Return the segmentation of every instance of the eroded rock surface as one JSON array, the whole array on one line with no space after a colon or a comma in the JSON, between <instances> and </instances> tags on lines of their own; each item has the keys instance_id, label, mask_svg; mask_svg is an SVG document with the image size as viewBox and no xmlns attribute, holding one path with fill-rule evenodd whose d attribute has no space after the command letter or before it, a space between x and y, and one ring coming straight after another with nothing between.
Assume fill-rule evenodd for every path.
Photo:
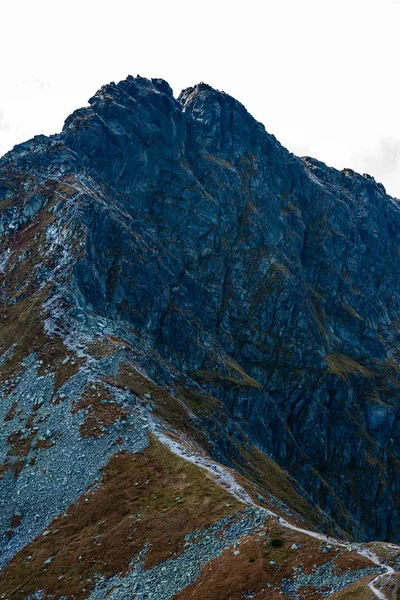
<instances>
[{"instance_id":1,"label":"eroded rock surface","mask_svg":"<svg viewBox=\"0 0 400 600\"><path fill-rule=\"evenodd\" d=\"M166 81L132 77L105 86L81 109L69 116L60 135L39 136L14 148L0 160L0 249L1 305L0 457L1 557L4 565L85 493L88 486L100 484L102 471L116 453L141 453L149 446L148 429L178 433L245 478L259 502L316 527L360 540L399 540L399 337L400 205L371 176L332 169L314 159L294 157L233 98L202 83L183 91L177 100ZM301 580L323 592L320 573L336 578L328 564ZM217 551L192 563L206 564L230 544L221 537ZM85 595L102 597L94 578ZM184 580L169 595L181 591Z\"/></svg>"}]
</instances>

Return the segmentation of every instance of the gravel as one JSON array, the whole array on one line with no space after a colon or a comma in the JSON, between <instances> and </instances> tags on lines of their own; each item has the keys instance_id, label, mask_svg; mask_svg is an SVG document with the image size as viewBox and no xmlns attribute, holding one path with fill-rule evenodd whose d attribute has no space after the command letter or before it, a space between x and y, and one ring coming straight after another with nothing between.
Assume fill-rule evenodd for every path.
<instances>
[{"instance_id":1,"label":"gravel","mask_svg":"<svg viewBox=\"0 0 400 600\"><path fill-rule=\"evenodd\" d=\"M371 566L351 571L347 571L340 575L335 573L335 567L332 560L315 568L311 574L304 573L302 567L298 569L296 574L293 580L285 579L281 581L282 589L287 596L294 600L301 600L298 590L306 586L315 587L325 598L333 593L337 592L365 576L385 572L384 568L377 566Z\"/></svg>"},{"instance_id":2,"label":"gravel","mask_svg":"<svg viewBox=\"0 0 400 600\"><path fill-rule=\"evenodd\" d=\"M73 402L78 399L84 389L102 375L111 375L117 372L121 356L108 357L94 362L93 368L84 367L61 387L56 397L64 396L61 402L49 404L53 393L55 374L38 377L38 358L33 353L24 361L25 371L14 391L7 396L3 396L0 405L0 421L3 425L0 438L0 464L4 461L11 467L17 458L7 454L11 449L7 438L11 433L23 430L24 423L34 413L34 428L27 428L23 436L34 435L24 467L16 479L12 470L7 470L0 482L0 569L4 566L17 552L47 527L56 516L62 513L84 493L86 488L100 478L100 470L117 451L140 452L148 446L147 422L146 413L130 392L109 386L109 391L120 406L128 403L132 408L123 420L119 419L98 439L81 435L80 428L85 419L85 411L72 412ZM21 522L10 539L6 535L11 519L17 510L21 515ZM38 440L50 440L54 445L46 449L33 449ZM4 422L5 416L15 401L17 405L13 419ZM119 446L114 445L117 439L123 441Z\"/></svg>"},{"instance_id":3,"label":"gravel","mask_svg":"<svg viewBox=\"0 0 400 600\"><path fill-rule=\"evenodd\" d=\"M143 599L162 600L168 600L187 586L199 578L202 567L212 560L221 555L224 550L238 542L243 537L256 531L264 525L266 519L270 518L263 509L248 508L233 517L224 518L211 527L200 531L196 531L196 540L179 556L160 563L151 569L143 570L143 556L145 552L139 557L136 563L131 564L132 569L124 576L111 578L107 581L100 579L88 600L125 600L132 597Z\"/></svg>"}]
</instances>

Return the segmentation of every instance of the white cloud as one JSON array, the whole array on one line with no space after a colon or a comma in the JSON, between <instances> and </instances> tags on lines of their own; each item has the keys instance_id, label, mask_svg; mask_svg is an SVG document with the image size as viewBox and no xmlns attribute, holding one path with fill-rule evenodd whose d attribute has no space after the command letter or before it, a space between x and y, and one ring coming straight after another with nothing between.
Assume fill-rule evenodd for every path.
<instances>
[{"instance_id":1,"label":"white cloud","mask_svg":"<svg viewBox=\"0 0 400 600\"><path fill-rule=\"evenodd\" d=\"M376 179L384 184L389 194L400 195L400 139L386 138L382 138L377 140L373 146L363 151L357 156L354 157L352 162L357 170L364 173L372 174Z\"/></svg>"},{"instance_id":2,"label":"white cloud","mask_svg":"<svg viewBox=\"0 0 400 600\"><path fill-rule=\"evenodd\" d=\"M24 86L42 88L50 87L51 83L44 81L41 79L37 77L31 77L26 80L22 80L20 83Z\"/></svg>"},{"instance_id":3,"label":"white cloud","mask_svg":"<svg viewBox=\"0 0 400 600\"><path fill-rule=\"evenodd\" d=\"M0 131L6 131L9 129L9 125L5 122L4 117L4 111L0 109Z\"/></svg>"},{"instance_id":4,"label":"white cloud","mask_svg":"<svg viewBox=\"0 0 400 600\"><path fill-rule=\"evenodd\" d=\"M0 96L1 105L7 115L9 130L0 136L0 154L35 134L59 132L65 119L74 109L84 105L101 85L138 73L148 77L164 77L178 94L182 88L204 81L235 96L287 147L316 157L336 167L364 168L359 159L380 139L400 139L397 90L398 24L400 20L400 2L392 0L338 0L331 2L316 0L246 0L203 0L201 5L181 0L153 0L147 3L113 0L112 7L104 0L35 0L3 1L2 18L5 24L0 39L0 55L10 57L1 63ZM380 164L370 162L372 174L400 193L400 180L396 183L392 175L374 171Z\"/></svg>"},{"instance_id":5,"label":"white cloud","mask_svg":"<svg viewBox=\"0 0 400 600\"><path fill-rule=\"evenodd\" d=\"M365 165L366 172L370 173L379 172L382 176L400 172L400 140L388 139L381 139L375 148L363 156L360 157L361 163Z\"/></svg>"}]
</instances>

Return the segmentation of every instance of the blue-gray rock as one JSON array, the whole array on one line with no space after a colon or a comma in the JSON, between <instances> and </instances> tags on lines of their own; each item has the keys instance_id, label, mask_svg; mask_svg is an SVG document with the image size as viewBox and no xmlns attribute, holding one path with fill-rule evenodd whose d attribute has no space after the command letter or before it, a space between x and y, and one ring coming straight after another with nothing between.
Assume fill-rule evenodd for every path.
<instances>
[{"instance_id":1,"label":"blue-gray rock","mask_svg":"<svg viewBox=\"0 0 400 600\"><path fill-rule=\"evenodd\" d=\"M250 444L276 460L296 478L300 489L338 524L359 538L399 540L400 434L399 401L400 205L370 175L360 175L348 169L339 172L310 157L299 158L290 153L235 99L204 84L185 89L176 100L168 84L160 79L131 78L105 86L83 107L67 118L62 133L51 137L39 136L14 148L0 162L0 199L5 199L22 184L14 178L19 172L51 179L71 174L85 183L85 191L67 206L84 244L68 284L69 313L84 321L93 313L112 320L116 326L132 331L159 356L159 376L167 372L165 364L223 403L224 420L211 415L203 421L215 458L232 465L235 445ZM20 212L8 205L1 213L0 232L6 242L10 227L23 227L49 200L38 195L32 182L30 200ZM51 209L62 213L66 200Z\"/></svg>"}]
</instances>

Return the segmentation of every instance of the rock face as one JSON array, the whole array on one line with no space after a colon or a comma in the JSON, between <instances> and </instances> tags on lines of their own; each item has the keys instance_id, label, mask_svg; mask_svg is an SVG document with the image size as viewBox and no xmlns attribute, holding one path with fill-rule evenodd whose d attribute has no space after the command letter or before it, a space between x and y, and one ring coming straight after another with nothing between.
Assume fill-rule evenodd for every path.
<instances>
[{"instance_id":1,"label":"rock face","mask_svg":"<svg viewBox=\"0 0 400 600\"><path fill-rule=\"evenodd\" d=\"M60 140L77 155L77 165L113 188L120 210L88 198L84 219L87 228L85 254L75 268L75 283L82 306L133 326L159 354L222 401L228 415L240 421L250 439L292 473L320 505L333 511L336 493L368 537L398 539L398 510L395 495L400 489L397 462L400 456L397 392L399 382L397 360L399 297L398 289L400 212L398 202L370 177L347 170L340 173L311 158L300 159L287 152L236 100L203 84L183 91L176 102L166 82L129 78L121 84L105 86L90 101L90 107L77 111L67 120ZM235 386L228 379L225 352L259 385ZM331 489L319 484L320 475Z\"/></svg>"},{"instance_id":2,"label":"rock face","mask_svg":"<svg viewBox=\"0 0 400 600\"><path fill-rule=\"evenodd\" d=\"M166 81L131 78L102 87L86 106L69 116L61 133L50 138L39 136L17 147L0 161L0 175L2 302L6 319L34 294L40 304L47 334L62 335L67 348L79 354L76 339L92 334L117 337L122 348L129 344L130 362L140 360L158 386L168 389L196 418L194 429L203 435L214 458L249 475L240 457L255 451L268 460L273 459L296 480L298 489L319 514L320 523L328 523L359 539L384 539L399 542L400 428L398 391L400 386L399 339L400 205L370 176L332 169L312 158L298 158L286 150L235 99L204 84L184 90L176 100ZM3 363L16 368L13 346L22 343L9 335L2 344ZM2 396L11 398L11 375L4 375ZM26 268L28 274L24 282L15 274ZM190 403L182 388L198 396ZM104 377L117 372L106 364ZM19 360L28 356L28 346Z\"/></svg>"}]
</instances>

